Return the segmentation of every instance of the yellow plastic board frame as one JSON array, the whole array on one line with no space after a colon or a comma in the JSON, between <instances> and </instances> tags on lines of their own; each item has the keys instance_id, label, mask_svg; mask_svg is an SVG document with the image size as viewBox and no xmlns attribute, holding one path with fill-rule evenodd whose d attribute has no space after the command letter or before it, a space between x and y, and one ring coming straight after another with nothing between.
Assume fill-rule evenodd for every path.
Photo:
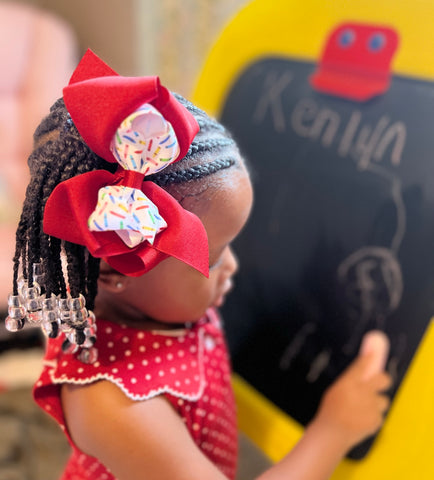
<instances>
[{"instance_id":1,"label":"yellow plastic board frame","mask_svg":"<svg viewBox=\"0 0 434 480\"><path fill-rule=\"evenodd\" d=\"M303 0L257 0L250 3L229 23L216 42L206 61L193 94L193 101L211 114L218 117L223 107L226 96L241 73L251 64L264 57L280 56L317 62L328 34L339 23L353 21L380 24L394 27L400 34L400 45L391 65L393 73L434 82L434 0ZM394 400L386 422L368 455L361 461L343 460L333 476L333 480L406 480L410 479L427 480L434 479L434 320L430 325ZM234 385L238 404L240 427L271 460L279 461L302 436L303 428L235 374Z\"/></svg>"}]
</instances>

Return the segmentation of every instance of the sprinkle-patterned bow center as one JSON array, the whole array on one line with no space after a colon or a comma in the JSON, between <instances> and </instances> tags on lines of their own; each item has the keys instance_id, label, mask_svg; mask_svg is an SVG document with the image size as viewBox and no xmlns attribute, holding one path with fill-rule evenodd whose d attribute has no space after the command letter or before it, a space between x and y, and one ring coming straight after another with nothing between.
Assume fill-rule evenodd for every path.
<instances>
[{"instance_id":1,"label":"sprinkle-patterned bow center","mask_svg":"<svg viewBox=\"0 0 434 480\"><path fill-rule=\"evenodd\" d=\"M148 175L161 171L176 159L179 153L179 145L174 131L170 123L166 121L162 115L150 104L144 104L140 108L130 115L124 120L114 136L110 147L113 154L121 166L125 169L139 172Z\"/></svg>"},{"instance_id":2,"label":"sprinkle-patterned bow center","mask_svg":"<svg viewBox=\"0 0 434 480\"><path fill-rule=\"evenodd\" d=\"M124 120L116 132L110 146L112 153L122 168L131 172L136 172L144 176L158 172L174 162L179 154L179 144L172 126L151 104L144 104ZM96 208L87 221L90 231L115 231L127 246L132 248L146 240L153 245L156 235L168 225L160 215L157 206L152 203L141 190L127 185L107 186L100 189L98 193L98 202ZM125 179L134 177L125 175Z\"/></svg>"},{"instance_id":3,"label":"sprinkle-patterned bow center","mask_svg":"<svg viewBox=\"0 0 434 480\"><path fill-rule=\"evenodd\" d=\"M147 239L152 245L156 235L168 226L163 218L159 215L158 209L140 190L124 186L107 186L100 189L98 195L98 206L89 218L88 223L89 229L93 231L115 231L125 243L130 249Z\"/></svg>"}]
</instances>

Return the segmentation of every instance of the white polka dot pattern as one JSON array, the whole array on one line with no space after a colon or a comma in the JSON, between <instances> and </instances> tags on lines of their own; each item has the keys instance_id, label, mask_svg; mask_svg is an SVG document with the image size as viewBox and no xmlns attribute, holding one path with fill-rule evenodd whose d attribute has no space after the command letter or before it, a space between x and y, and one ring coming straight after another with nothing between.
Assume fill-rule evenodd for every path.
<instances>
[{"instance_id":1,"label":"white polka dot pattern","mask_svg":"<svg viewBox=\"0 0 434 480\"><path fill-rule=\"evenodd\" d=\"M99 353L97 364L85 365L74 356L63 354L60 349L62 339L50 340L45 361L45 368L34 390L36 401L63 426L64 420L59 397L59 383L87 384L103 378L119 386L129 398L139 401L163 394L167 397L184 421L194 441L207 457L229 478L235 478L237 450L237 437L234 399L230 382L230 368L225 341L216 312L210 309L205 317L188 329L180 331L154 332L142 331L99 320L97 346ZM84 455L75 447L61 480L116 480L95 458Z\"/></svg>"}]
</instances>

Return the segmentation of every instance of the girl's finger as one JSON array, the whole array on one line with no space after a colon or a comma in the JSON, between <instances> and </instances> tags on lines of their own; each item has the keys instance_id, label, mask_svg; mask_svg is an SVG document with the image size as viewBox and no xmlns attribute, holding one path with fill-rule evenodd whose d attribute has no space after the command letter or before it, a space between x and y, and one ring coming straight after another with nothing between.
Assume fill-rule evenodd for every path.
<instances>
[{"instance_id":1,"label":"girl's finger","mask_svg":"<svg viewBox=\"0 0 434 480\"><path fill-rule=\"evenodd\" d=\"M391 403L389 398L385 395L379 395L378 403L379 405L379 409L382 414L385 414L389 408Z\"/></svg>"},{"instance_id":2,"label":"girl's finger","mask_svg":"<svg viewBox=\"0 0 434 480\"><path fill-rule=\"evenodd\" d=\"M373 330L364 335L359 352L359 356L364 357L369 356L369 361L364 367L364 371L362 377L363 380L368 380L385 369L390 347L390 343L388 338L383 331Z\"/></svg>"},{"instance_id":3,"label":"girl's finger","mask_svg":"<svg viewBox=\"0 0 434 480\"><path fill-rule=\"evenodd\" d=\"M383 372L382 372L376 376L373 380L373 387L375 391L382 392L386 392L392 387L393 383L392 377L387 373Z\"/></svg>"}]
</instances>

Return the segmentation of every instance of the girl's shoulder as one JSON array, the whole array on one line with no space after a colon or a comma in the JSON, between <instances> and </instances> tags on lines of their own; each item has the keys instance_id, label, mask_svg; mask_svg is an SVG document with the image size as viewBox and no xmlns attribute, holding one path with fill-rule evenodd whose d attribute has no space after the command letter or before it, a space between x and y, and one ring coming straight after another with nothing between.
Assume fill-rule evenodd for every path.
<instances>
[{"instance_id":1,"label":"girl's shoulder","mask_svg":"<svg viewBox=\"0 0 434 480\"><path fill-rule=\"evenodd\" d=\"M72 354L64 353L61 347L63 340L62 336L48 342L43 372L35 388L36 390L50 385L74 384L79 385L86 385L102 380L107 380L115 384L129 397L134 400L144 400L163 393L190 400L196 400L201 396L205 383L202 361L204 354L208 349L210 344L224 348L224 342L217 313L211 309L204 318L185 328L174 330L142 330L106 321L102 319L97 319L97 340L95 346L98 351L98 360L90 364L83 363L79 358L79 352ZM218 348L215 353L219 355Z\"/></svg>"}]
</instances>

